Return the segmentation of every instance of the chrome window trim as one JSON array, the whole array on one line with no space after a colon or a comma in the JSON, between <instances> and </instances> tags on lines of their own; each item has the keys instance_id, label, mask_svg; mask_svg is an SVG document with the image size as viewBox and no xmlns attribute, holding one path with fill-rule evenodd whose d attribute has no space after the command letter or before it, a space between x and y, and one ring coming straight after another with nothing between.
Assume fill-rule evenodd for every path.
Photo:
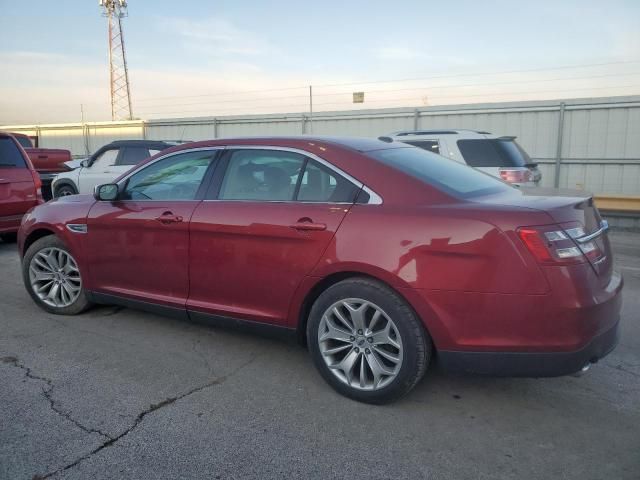
<instances>
[{"instance_id":1,"label":"chrome window trim","mask_svg":"<svg viewBox=\"0 0 640 480\"><path fill-rule=\"evenodd\" d=\"M295 153L305 156L321 164L355 185L357 188L362 189L370 196L369 201L365 204L376 205L382 204L382 197L376 193L371 189L355 178L329 162L313 153L302 149L291 147L274 146L264 145L226 145L225 149L264 150L270 150L283 151ZM355 202L310 202L294 200L282 201L267 201L268 202L291 203L330 204L346 204L350 205ZM237 201L266 202L262 200L245 200L223 199L215 199L221 201Z\"/></svg>"},{"instance_id":2,"label":"chrome window trim","mask_svg":"<svg viewBox=\"0 0 640 480\"><path fill-rule=\"evenodd\" d=\"M169 153L161 156L139 168L134 169L123 178L117 184L120 192L120 187L125 184L132 176L157 162L180 154L201 151L209 151L224 150L226 146L214 146L212 147L199 147L187 149ZM128 199L118 199L117 202L196 202L203 201L198 199L176 199L170 200L138 199L134 200Z\"/></svg>"},{"instance_id":3,"label":"chrome window trim","mask_svg":"<svg viewBox=\"0 0 640 480\"><path fill-rule=\"evenodd\" d=\"M131 171L123 178L118 183L118 185L125 182L132 176L159 161L181 154L194 152L201 151L209 151L222 150L226 147L222 146L217 146L213 147L200 147L182 150L169 153L161 156L155 159L151 162L145 164L140 168L136 168Z\"/></svg>"},{"instance_id":4,"label":"chrome window trim","mask_svg":"<svg viewBox=\"0 0 640 480\"><path fill-rule=\"evenodd\" d=\"M163 155L146 164L141 168L133 170L126 176L118 182L118 186L127 182L130 177L161 160L180 154L201 151L210 151L232 149L257 150L270 150L283 151L295 153L308 157L333 171L353 184L358 188L364 190L369 196L369 201L363 205L381 205L383 201L382 197L370 188L344 171L327 161L313 153L298 148L277 146L261 145L225 145L221 146L199 147L181 150ZM325 203L350 205L355 202L309 202L293 200L246 200L224 199L205 199L202 201L229 201L233 202L240 201L248 202L293 203L298 203L321 204ZM119 200L126 201L167 202L168 200ZM195 200L169 200L171 201L193 201Z\"/></svg>"}]
</instances>

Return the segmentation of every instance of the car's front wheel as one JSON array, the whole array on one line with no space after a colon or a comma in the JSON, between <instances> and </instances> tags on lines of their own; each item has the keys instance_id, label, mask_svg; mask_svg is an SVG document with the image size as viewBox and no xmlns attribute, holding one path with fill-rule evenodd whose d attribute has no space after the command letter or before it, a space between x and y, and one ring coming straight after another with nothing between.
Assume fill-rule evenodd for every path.
<instances>
[{"instance_id":1,"label":"car's front wheel","mask_svg":"<svg viewBox=\"0 0 640 480\"><path fill-rule=\"evenodd\" d=\"M54 235L50 235L37 240L29 247L23 259L22 266L23 279L27 290L36 303L42 308L50 313L66 315L72 315L80 313L90 306L83 285L81 274L76 259L62 241Z\"/></svg>"},{"instance_id":2,"label":"car's front wheel","mask_svg":"<svg viewBox=\"0 0 640 480\"><path fill-rule=\"evenodd\" d=\"M56 198L61 197L63 196L74 195L78 193L76 189L71 185L66 183L55 187L54 195Z\"/></svg>"},{"instance_id":3,"label":"car's front wheel","mask_svg":"<svg viewBox=\"0 0 640 480\"><path fill-rule=\"evenodd\" d=\"M362 402L381 404L396 400L411 390L423 376L427 368L432 350L431 339L414 312L398 294L380 282L365 278L354 278L342 281L332 286L320 295L312 307L307 328L307 341L315 364L326 381L341 394Z\"/></svg>"}]
</instances>

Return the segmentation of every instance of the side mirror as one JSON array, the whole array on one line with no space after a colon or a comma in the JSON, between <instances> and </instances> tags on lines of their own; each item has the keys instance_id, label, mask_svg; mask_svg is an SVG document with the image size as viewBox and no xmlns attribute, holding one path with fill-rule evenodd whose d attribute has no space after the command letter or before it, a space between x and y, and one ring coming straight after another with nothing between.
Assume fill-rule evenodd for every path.
<instances>
[{"instance_id":1,"label":"side mirror","mask_svg":"<svg viewBox=\"0 0 640 480\"><path fill-rule=\"evenodd\" d=\"M81 161L81 166L85 168L87 168L89 165L89 159L85 159Z\"/></svg>"},{"instance_id":2,"label":"side mirror","mask_svg":"<svg viewBox=\"0 0 640 480\"><path fill-rule=\"evenodd\" d=\"M102 184L104 185L99 185L94 188L94 196L96 200L101 201L113 201L117 199L119 191L117 184Z\"/></svg>"}]
</instances>

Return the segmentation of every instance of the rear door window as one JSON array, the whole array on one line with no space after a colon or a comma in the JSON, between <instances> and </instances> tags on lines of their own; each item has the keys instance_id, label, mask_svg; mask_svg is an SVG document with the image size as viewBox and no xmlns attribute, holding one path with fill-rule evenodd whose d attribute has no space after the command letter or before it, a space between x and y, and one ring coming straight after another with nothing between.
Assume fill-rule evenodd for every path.
<instances>
[{"instance_id":1,"label":"rear door window","mask_svg":"<svg viewBox=\"0 0 640 480\"><path fill-rule=\"evenodd\" d=\"M252 150L236 150L231 153L219 196L223 200L289 201L293 200L299 176L305 160L304 156L296 153L284 151L250 149Z\"/></svg>"},{"instance_id":2,"label":"rear door window","mask_svg":"<svg viewBox=\"0 0 640 480\"><path fill-rule=\"evenodd\" d=\"M380 162L414 177L446 193L456 197L465 198L496 193L514 188L491 176L452 160L428 152L418 148L408 147L406 148L395 148L368 152L367 154Z\"/></svg>"},{"instance_id":3,"label":"rear door window","mask_svg":"<svg viewBox=\"0 0 640 480\"><path fill-rule=\"evenodd\" d=\"M414 141L405 141L404 143L421 148L427 151L438 154L440 153L439 141L435 140L416 140Z\"/></svg>"},{"instance_id":4,"label":"rear door window","mask_svg":"<svg viewBox=\"0 0 640 480\"><path fill-rule=\"evenodd\" d=\"M145 147L124 147L121 151L118 161L118 165L136 165L142 161L150 157L149 149Z\"/></svg>"},{"instance_id":5,"label":"rear door window","mask_svg":"<svg viewBox=\"0 0 640 480\"><path fill-rule=\"evenodd\" d=\"M521 167L531 163L531 160L524 150L512 139L465 139L463 140L458 140L457 144L464 159L467 164L473 167Z\"/></svg>"},{"instance_id":6,"label":"rear door window","mask_svg":"<svg viewBox=\"0 0 640 480\"><path fill-rule=\"evenodd\" d=\"M9 168L11 167L26 168L27 166L20 150L11 137L0 137L0 168Z\"/></svg>"}]
</instances>

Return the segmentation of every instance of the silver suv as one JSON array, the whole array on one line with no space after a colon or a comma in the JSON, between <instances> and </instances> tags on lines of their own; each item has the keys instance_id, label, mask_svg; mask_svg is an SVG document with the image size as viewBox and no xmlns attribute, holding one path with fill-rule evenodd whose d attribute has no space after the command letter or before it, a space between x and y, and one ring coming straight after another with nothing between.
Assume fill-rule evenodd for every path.
<instances>
[{"instance_id":1,"label":"silver suv","mask_svg":"<svg viewBox=\"0 0 640 480\"><path fill-rule=\"evenodd\" d=\"M393 133L388 136L394 139L436 153L490 174L512 184L523 186L537 186L541 179L541 174L537 166L522 147L517 144L514 136L499 136L483 131L452 129L450 130L434 130L402 131Z\"/></svg>"}]
</instances>

